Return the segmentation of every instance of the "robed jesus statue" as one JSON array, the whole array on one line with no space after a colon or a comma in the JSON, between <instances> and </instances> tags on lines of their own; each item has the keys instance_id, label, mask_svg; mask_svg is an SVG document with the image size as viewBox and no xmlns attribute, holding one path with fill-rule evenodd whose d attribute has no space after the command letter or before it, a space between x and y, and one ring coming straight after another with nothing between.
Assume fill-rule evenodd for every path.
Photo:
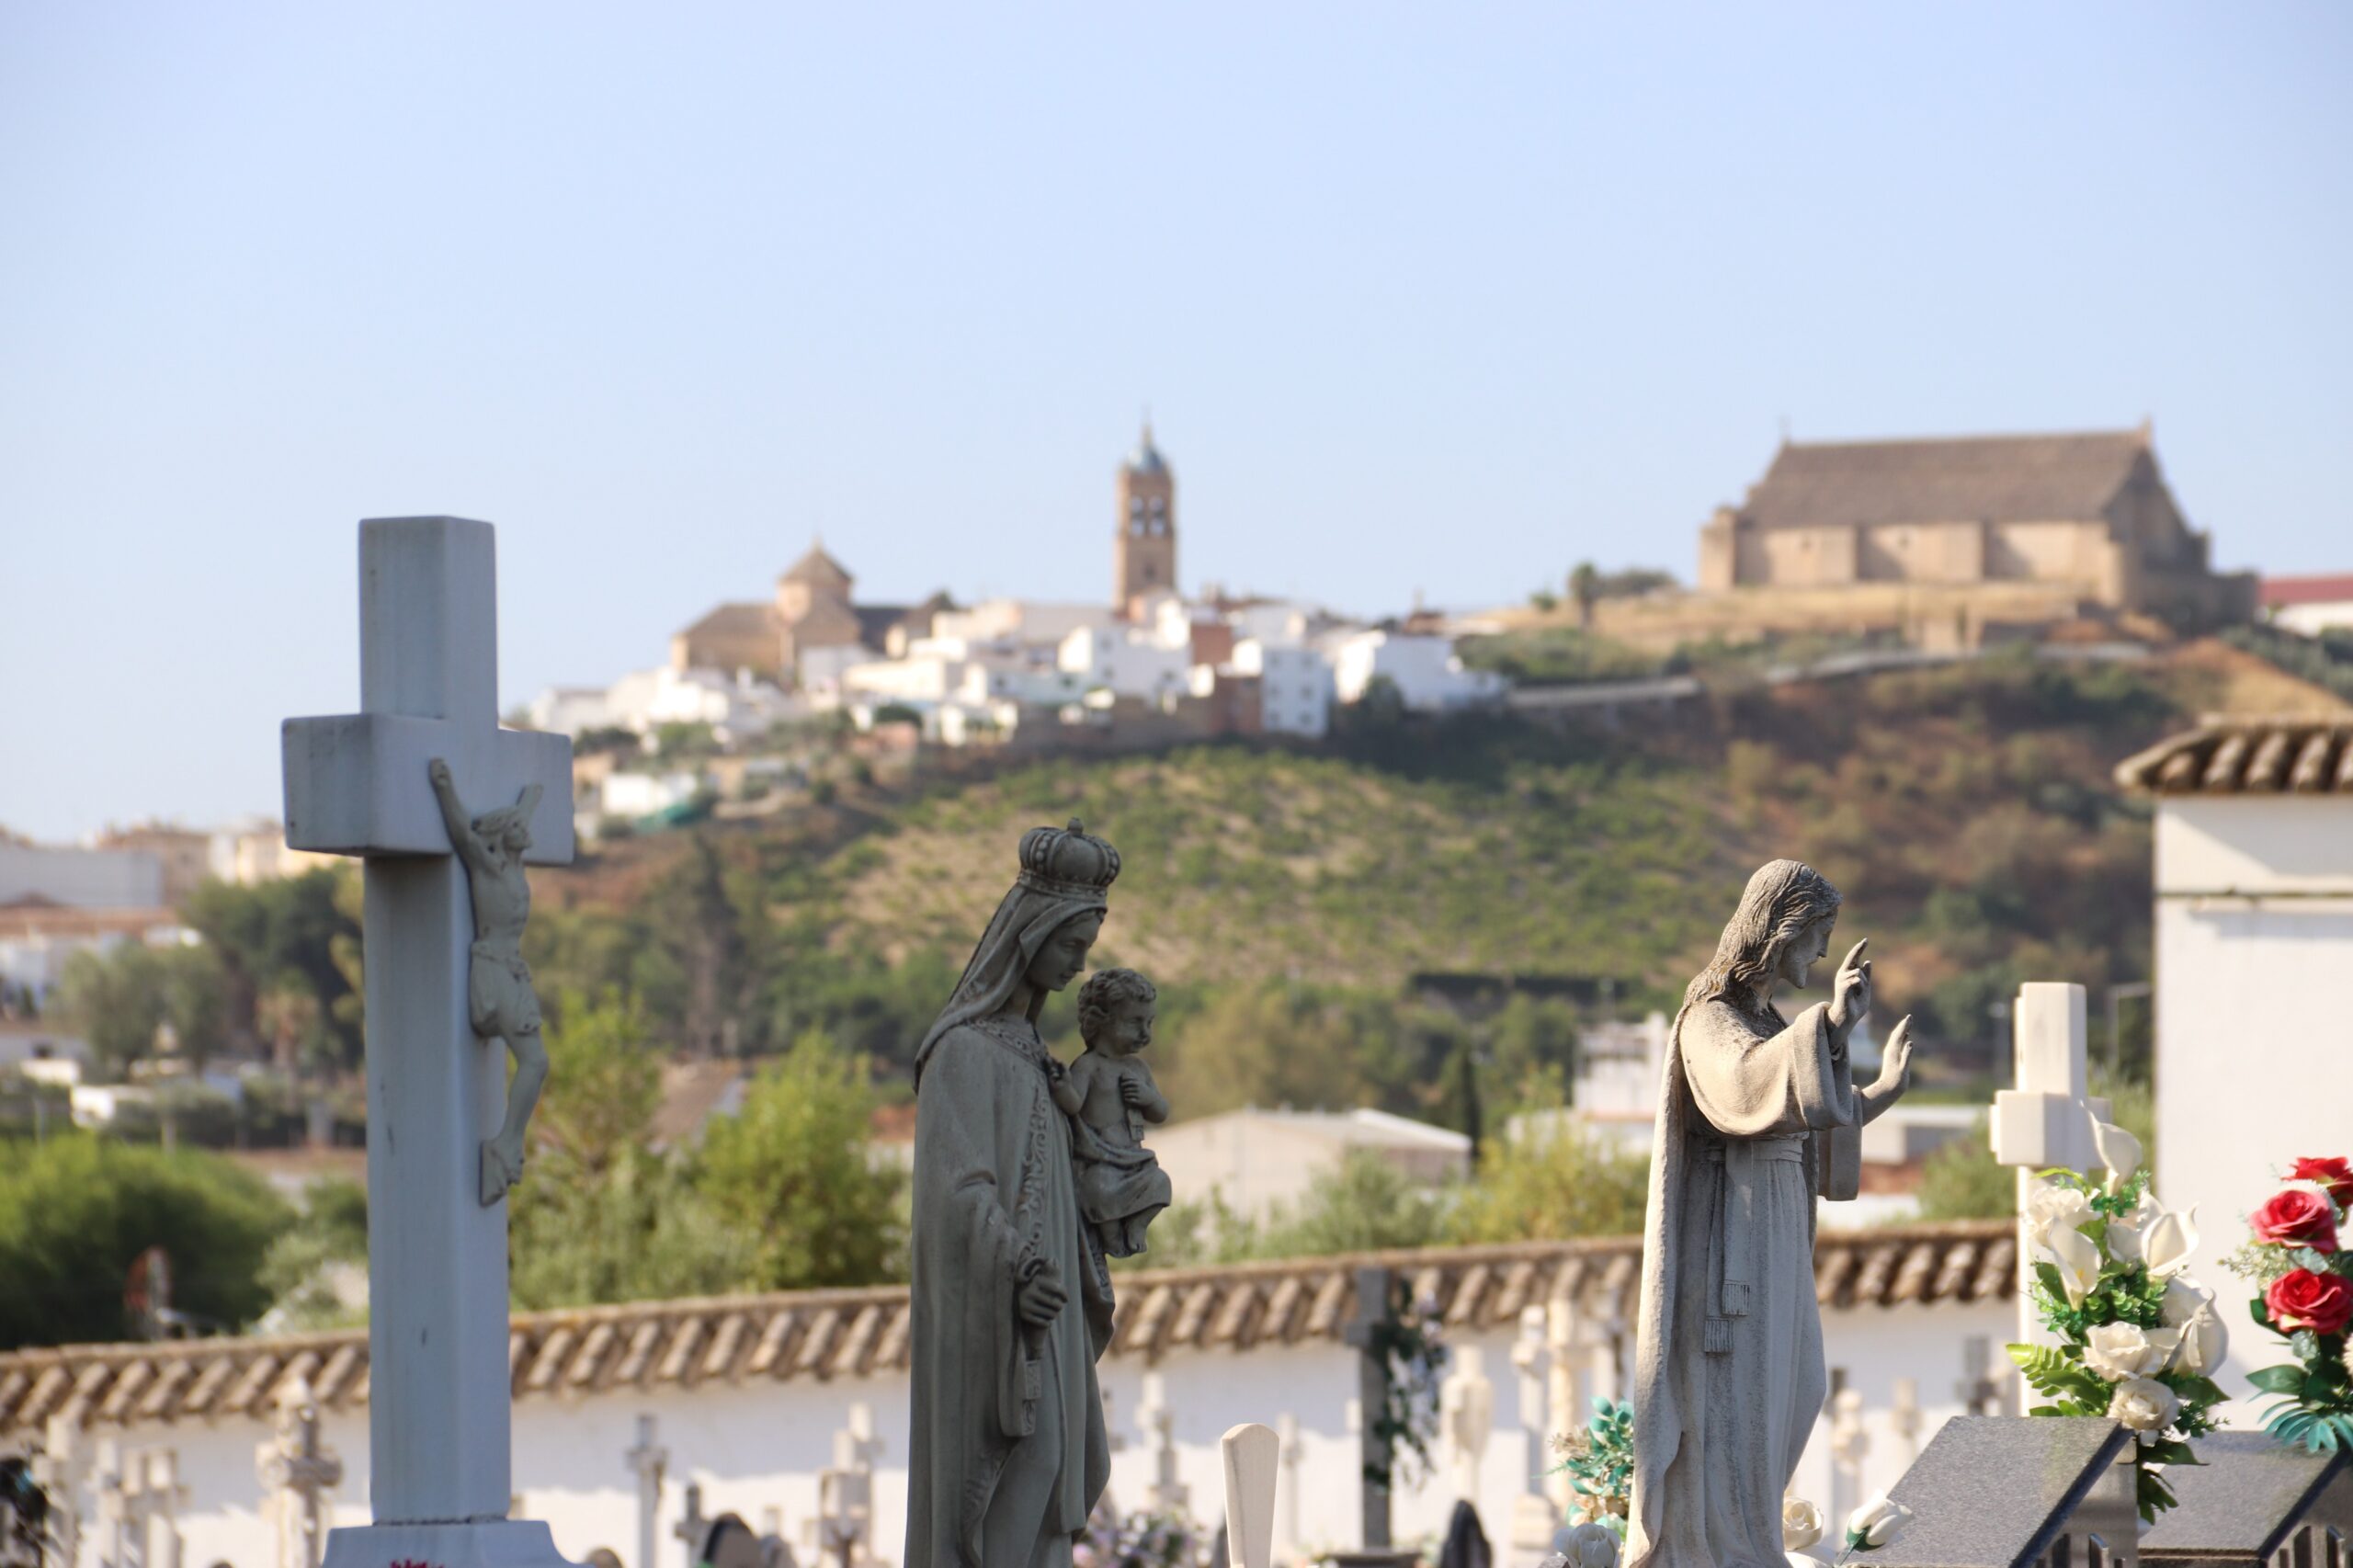
<instances>
[{"instance_id":1,"label":"robed jesus statue","mask_svg":"<svg viewBox=\"0 0 2353 1568\"><path fill-rule=\"evenodd\" d=\"M1076 1194L1070 1125L1051 1095L1063 1065L1045 1051L1035 1023L1046 1000L1079 975L1107 913L1107 892L1120 864L1116 850L1073 821L1066 830L1033 829L1020 842L1020 874L996 910L948 1005L923 1040L915 1062L917 1094L913 1221L910 1477L904 1568L1064 1568L1108 1477L1108 1447L1095 1369L1111 1331L1112 1289L1098 1255L1091 1250Z\"/></svg>"},{"instance_id":2,"label":"robed jesus statue","mask_svg":"<svg viewBox=\"0 0 2353 1568\"><path fill-rule=\"evenodd\" d=\"M1824 1401L1826 1381L1813 1265L1815 1198L1853 1199L1859 1173L1859 1131L1904 1093L1911 1048L1908 1017L1889 1036L1877 1081L1858 1089L1850 1080L1847 1041L1870 1007L1870 967L1858 941L1837 972L1831 997L1786 1020L1772 1002L1781 982L1802 988L1825 951L1840 903L1838 892L1810 867L1783 858L1756 871L1706 970L1691 982L1668 1043L1658 1104L1644 1237L1633 1407L1634 1464L1627 1547L1627 1568L1782 1568L1781 1501Z\"/></svg>"}]
</instances>

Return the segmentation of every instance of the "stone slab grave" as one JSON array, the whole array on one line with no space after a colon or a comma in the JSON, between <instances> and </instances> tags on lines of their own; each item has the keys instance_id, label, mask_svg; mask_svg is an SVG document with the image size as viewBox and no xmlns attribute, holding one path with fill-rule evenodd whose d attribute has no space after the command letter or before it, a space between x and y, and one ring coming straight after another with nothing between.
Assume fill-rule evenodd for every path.
<instances>
[{"instance_id":1,"label":"stone slab grave","mask_svg":"<svg viewBox=\"0 0 2353 1568\"><path fill-rule=\"evenodd\" d=\"M2264 1564L2279 1552L2295 1568L2346 1568L2353 1560L2353 1454L2312 1452L2298 1445L2286 1445L2261 1432L2229 1431L2196 1438L2192 1445L2200 1465L2169 1467L2165 1473L2179 1501L2141 1538L2143 1568Z\"/></svg>"},{"instance_id":2,"label":"stone slab grave","mask_svg":"<svg viewBox=\"0 0 2353 1568\"><path fill-rule=\"evenodd\" d=\"M1907 1529L1888 1546L1854 1559L1876 1568L2133 1568L2138 1526L2129 1458L2131 1433L2109 1418L1955 1417L1941 1429L1888 1494L1915 1514Z\"/></svg>"},{"instance_id":3,"label":"stone slab grave","mask_svg":"<svg viewBox=\"0 0 2353 1568\"><path fill-rule=\"evenodd\" d=\"M569 742L563 736L504 731L498 722L494 529L484 522L435 517L371 519L359 525L361 712L286 722L282 735L287 841L292 848L361 857L365 865L366 1034L369 1260L369 1527L334 1529L326 1543L326 1568L375 1568L407 1561L445 1568L553 1568L563 1562L544 1522L512 1520L506 1199L485 1192L486 1153L507 1113L506 1053L475 1033L476 891L453 841L448 790L469 813L517 807L529 840L523 864L567 864L573 852Z\"/></svg>"}]
</instances>

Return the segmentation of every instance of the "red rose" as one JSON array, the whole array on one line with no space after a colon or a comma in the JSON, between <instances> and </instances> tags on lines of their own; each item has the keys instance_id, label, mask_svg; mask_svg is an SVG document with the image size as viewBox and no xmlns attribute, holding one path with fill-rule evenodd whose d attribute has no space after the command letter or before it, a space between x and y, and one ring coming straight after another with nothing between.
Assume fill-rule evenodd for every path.
<instances>
[{"instance_id":1,"label":"red rose","mask_svg":"<svg viewBox=\"0 0 2353 1568\"><path fill-rule=\"evenodd\" d=\"M2299 1187L2281 1190L2250 1216L2250 1226L2258 1241L2285 1245L2309 1246L2324 1253L2335 1253L2337 1244L2336 1226L2328 1202L2313 1190Z\"/></svg>"},{"instance_id":2,"label":"red rose","mask_svg":"<svg viewBox=\"0 0 2353 1568\"><path fill-rule=\"evenodd\" d=\"M2306 1328L2324 1335L2340 1332L2353 1316L2353 1284L2335 1274L2319 1274L2299 1267L2271 1283L2264 1298L2272 1321L2285 1333Z\"/></svg>"},{"instance_id":3,"label":"red rose","mask_svg":"<svg viewBox=\"0 0 2353 1568\"><path fill-rule=\"evenodd\" d=\"M2297 1159L2290 1174L2290 1179L2310 1181L2325 1188L2340 1207L2353 1201L2353 1164L2342 1156L2324 1158L2307 1157Z\"/></svg>"}]
</instances>

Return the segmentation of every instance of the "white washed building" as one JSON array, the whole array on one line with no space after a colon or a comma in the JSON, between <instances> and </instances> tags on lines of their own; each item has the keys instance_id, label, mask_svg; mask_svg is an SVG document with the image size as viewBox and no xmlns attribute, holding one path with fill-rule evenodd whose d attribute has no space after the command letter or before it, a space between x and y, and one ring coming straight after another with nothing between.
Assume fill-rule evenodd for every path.
<instances>
[{"instance_id":1,"label":"white washed building","mask_svg":"<svg viewBox=\"0 0 2353 1568\"><path fill-rule=\"evenodd\" d=\"M1358 1352L1346 1342L1362 1267L1384 1267L1436 1314L1461 1366L1474 1349L1494 1388L1494 1432L1470 1465L1480 1515L1504 1562L1514 1500L1538 1485L1530 1444L1626 1389L1639 1244L1632 1237L1299 1260L1121 1275L1114 1342L1099 1369L1116 1442L1109 1496L1122 1511L1145 1507L1165 1459L1196 1518L1214 1520L1221 1494L1220 1436L1237 1421L1263 1421L1294 1436L1277 1495L1277 1560L1358 1543L1362 1459L1349 1408L1359 1388ZM855 1404L870 1407L880 1446L873 1471L877 1558L901 1561L907 1449L906 1295L895 1288L646 1303L517 1316L513 1321L514 1484L524 1516L547 1519L564 1556L580 1562L601 1547L638 1568L639 1480L627 1460L645 1415L668 1462L654 1519L658 1568L684 1561L675 1535L687 1483L698 1484L706 1517L733 1510L756 1528L778 1528L809 1562L805 1530L818 1506L818 1479ZM270 1568L277 1562L255 1466L280 1392L299 1378L311 1387L347 1479L331 1495L334 1523L365 1522L369 1371L367 1334L356 1331L275 1338L86 1346L0 1354L0 1451L49 1450L45 1472L63 1471L85 1532L78 1568L98 1568L98 1445L110 1442L122 1458L169 1453L186 1493L176 1512L180 1562ZM1821 1233L1815 1250L1829 1363L1865 1401L1863 1486L1884 1487L1960 1403L1954 1390L1972 1358L2010 1335L2015 1257L2012 1228L2006 1222ZM1442 1530L1456 1496L1442 1443L1435 1473L1393 1497L1393 1536L1407 1542ZM1795 1490L1825 1505L1831 1495L1826 1442L1819 1427ZM1150 1378L1167 1415L1166 1436L1138 1422ZM1510 1352L1522 1340L1536 1358L1531 1384L1516 1377Z\"/></svg>"},{"instance_id":2,"label":"white washed building","mask_svg":"<svg viewBox=\"0 0 2353 1568\"><path fill-rule=\"evenodd\" d=\"M1508 684L1494 672L1468 670L1456 653L1453 640L1443 636L1370 630L1337 634L1327 642L1337 695L1343 702L1358 702L1375 679L1385 679L1394 686L1406 710L1419 712L1443 712L1500 700Z\"/></svg>"},{"instance_id":3,"label":"white washed building","mask_svg":"<svg viewBox=\"0 0 2353 1568\"><path fill-rule=\"evenodd\" d=\"M2229 1251L2245 1239L2244 1217L2278 1189L2275 1176L2298 1156L2353 1154L2353 1011L2347 1011L2344 976L2353 972L2353 715L2313 721L2221 721L2165 742L2120 765L2119 782L2154 794L2154 1059L2157 1190L2174 1207L2198 1204L2211 1256ZM2245 1372L2280 1358L2281 1344L2234 1316L2229 1371L2215 1374L2226 1388L2242 1388ZM2238 1281L2209 1276L2207 1283L2235 1292Z\"/></svg>"},{"instance_id":4,"label":"white washed building","mask_svg":"<svg viewBox=\"0 0 2353 1568\"><path fill-rule=\"evenodd\" d=\"M1334 692L1333 672L1324 654L1313 647L1297 643L1267 642L1253 638L1237 642L1232 666L1239 673L1259 678L1261 726L1266 733L1319 738L1328 732Z\"/></svg>"},{"instance_id":5,"label":"white washed building","mask_svg":"<svg viewBox=\"0 0 2353 1568\"><path fill-rule=\"evenodd\" d=\"M1154 1131L1149 1142L1179 1201L1205 1201L1215 1194L1240 1215L1260 1216L1275 1204L1293 1204L1305 1196L1316 1177L1337 1169L1351 1153L1371 1153L1418 1184L1433 1187L1464 1177L1470 1167L1470 1142L1462 1133L1374 1109L1305 1111L1249 1108L1166 1124Z\"/></svg>"}]
</instances>

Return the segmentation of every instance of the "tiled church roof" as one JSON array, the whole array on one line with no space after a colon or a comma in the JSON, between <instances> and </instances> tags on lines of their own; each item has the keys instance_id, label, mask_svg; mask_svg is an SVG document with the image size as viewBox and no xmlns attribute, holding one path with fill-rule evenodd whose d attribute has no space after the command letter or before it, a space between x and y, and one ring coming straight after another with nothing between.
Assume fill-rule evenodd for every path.
<instances>
[{"instance_id":1,"label":"tiled church roof","mask_svg":"<svg viewBox=\"0 0 2353 1568\"><path fill-rule=\"evenodd\" d=\"M2120 786L2165 795L2273 793L2353 794L2353 717L2290 719L2215 718L2123 761L2114 774Z\"/></svg>"},{"instance_id":2,"label":"tiled church roof","mask_svg":"<svg viewBox=\"0 0 2353 1568\"><path fill-rule=\"evenodd\" d=\"M2099 517L2150 448L2144 430L2078 434L1783 445L1738 512L1752 526L1771 528L1968 521L1992 522L2081 520Z\"/></svg>"},{"instance_id":3,"label":"tiled church roof","mask_svg":"<svg viewBox=\"0 0 2353 1568\"><path fill-rule=\"evenodd\" d=\"M1122 1274L1112 1355L1154 1358L1176 1347L1246 1350L1257 1346L1340 1340L1354 1312L1356 1270L1388 1266L1451 1327L1487 1328L1513 1322L1524 1307L1565 1298L1582 1311L1626 1322L1633 1318L1640 1242L1634 1237L1489 1247L1427 1249ZM517 1399L620 1388L865 1376L906 1366L908 1312L904 1289L892 1287L623 1304L516 1315L510 1334L510 1370ZM365 1329L307 1335L65 1347L0 1354L0 1438L25 1433L61 1413L87 1426L238 1417L268 1420L280 1385L305 1378L323 1410L355 1409L369 1398L369 1347ZM2010 1223L1969 1221L1820 1234L1814 1260L1819 1300L1840 1308L2006 1299L2014 1291L2015 1236Z\"/></svg>"}]
</instances>

